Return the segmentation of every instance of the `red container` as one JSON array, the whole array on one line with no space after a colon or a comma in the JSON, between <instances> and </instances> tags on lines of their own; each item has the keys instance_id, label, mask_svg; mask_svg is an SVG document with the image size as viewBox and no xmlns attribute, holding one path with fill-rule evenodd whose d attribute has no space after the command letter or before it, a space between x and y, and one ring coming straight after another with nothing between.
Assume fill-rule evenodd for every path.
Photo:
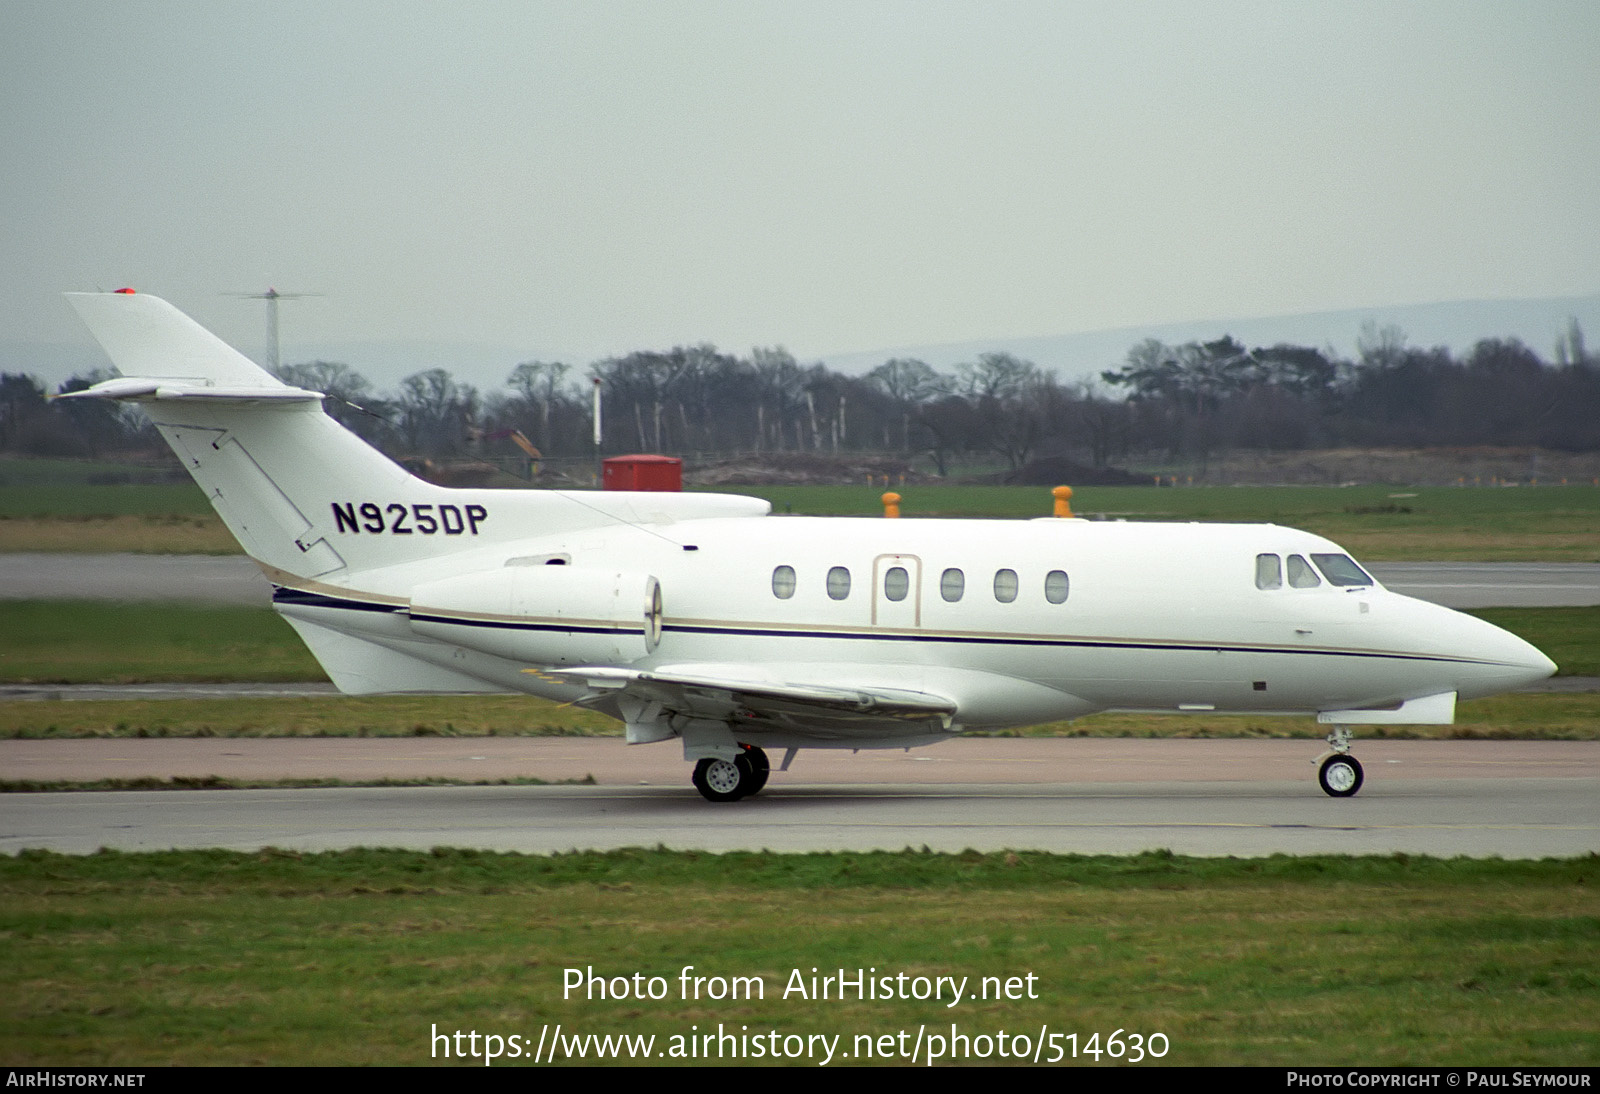
<instances>
[{"instance_id":1,"label":"red container","mask_svg":"<svg viewBox=\"0 0 1600 1094\"><path fill-rule=\"evenodd\" d=\"M618 456L604 459L602 485L605 490L677 492L682 491L682 459L658 455L641 454Z\"/></svg>"}]
</instances>

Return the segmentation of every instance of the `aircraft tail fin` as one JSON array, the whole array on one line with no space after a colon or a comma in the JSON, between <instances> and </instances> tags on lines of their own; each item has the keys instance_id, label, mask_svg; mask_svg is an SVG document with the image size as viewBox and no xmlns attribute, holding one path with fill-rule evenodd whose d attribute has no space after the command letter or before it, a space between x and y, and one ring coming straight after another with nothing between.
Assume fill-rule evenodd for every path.
<instances>
[{"instance_id":1,"label":"aircraft tail fin","mask_svg":"<svg viewBox=\"0 0 1600 1094\"><path fill-rule=\"evenodd\" d=\"M288 390L288 386L231 347L162 298L122 290L114 293L68 293L67 298L123 377L166 380L174 387Z\"/></svg>"},{"instance_id":2,"label":"aircraft tail fin","mask_svg":"<svg viewBox=\"0 0 1600 1094\"><path fill-rule=\"evenodd\" d=\"M285 385L164 300L144 294L118 293L68 295L69 300L123 376L62 397L128 400L143 403L161 433L248 554L270 568L304 579L401 562L430 553L429 545L389 536L335 536L356 523L358 506L376 497L404 509L448 492L417 479L323 413L320 393ZM342 513L350 515L346 526L337 524Z\"/></svg>"},{"instance_id":3,"label":"aircraft tail fin","mask_svg":"<svg viewBox=\"0 0 1600 1094\"><path fill-rule=\"evenodd\" d=\"M61 397L128 400L140 403L248 554L264 565L275 584L298 584L290 579L322 578L336 584L358 572L395 566L462 550L583 528L717 517L766 515L768 502L733 495L605 492L579 496L560 491L443 488L413 476L324 413L321 394L282 383L163 300L144 294L120 293L67 295L123 376Z\"/></svg>"}]
</instances>

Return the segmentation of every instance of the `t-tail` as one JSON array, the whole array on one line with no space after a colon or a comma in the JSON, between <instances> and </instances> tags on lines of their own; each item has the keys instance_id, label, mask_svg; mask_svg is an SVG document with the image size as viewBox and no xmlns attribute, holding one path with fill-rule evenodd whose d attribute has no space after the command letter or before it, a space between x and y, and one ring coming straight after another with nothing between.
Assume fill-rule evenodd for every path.
<instances>
[{"instance_id":1,"label":"t-tail","mask_svg":"<svg viewBox=\"0 0 1600 1094\"><path fill-rule=\"evenodd\" d=\"M237 352L164 300L139 293L68 294L68 298L123 377L94 386L73 396L133 400L145 405L156 426L245 551L264 566L298 578L315 578L345 570L387 565L431 553L419 534L414 544L387 532L403 514L414 523L413 506L429 513L445 536L470 537L483 533L487 515L481 505L440 503L440 489L411 475L324 414L320 394L287 385ZM341 529L367 533L334 537Z\"/></svg>"},{"instance_id":2,"label":"t-tail","mask_svg":"<svg viewBox=\"0 0 1600 1094\"><path fill-rule=\"evenodd\" d=\"M357 573L508 542L601 525L658 523L710 515L756 515L767 503L731 496L617 494L445 489L415 477L334 421L322 410L322 394L287 385L211 334L165 300L122 290L103 294L71 293L67 297L122 376L65 397L129 400L141 403L244 550L261 564L274 584L346 583Z\"/></svg>"}]
</instances>

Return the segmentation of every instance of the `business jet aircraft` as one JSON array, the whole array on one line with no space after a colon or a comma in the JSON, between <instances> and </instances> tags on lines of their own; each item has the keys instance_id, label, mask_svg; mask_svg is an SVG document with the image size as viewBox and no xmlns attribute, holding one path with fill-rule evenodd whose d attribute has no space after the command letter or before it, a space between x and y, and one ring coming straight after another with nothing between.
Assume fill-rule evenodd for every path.
<instances>
[{"instance_id":1,"label":"business jet aircraft","mask_svg":"<svg viewBox=\"0 0 1600 1094\"><path fill-rule=\"evenodd\" d=\"M768 747L785 749L784 770L800 748L910 748L971 731L1020 726L1110 710L1312 715L1331 727L1318 778L1328 795L1351 796L1362 786L1363 768L1350 753L1350 726L1379 723L1450 724L1457 698L1490 695L1546 678L1556 667L1535 647L1484 621L1386 591L1332 541L1281 526L1089 522L1084 520L982 521L770 517L768 502L723 494L444 489L413 477L326 416L319 393L284 385L161 299L128 291L68 296L122 375L66 397L139 401L273 587L273 602L344 693L527 692L596 709L623 721L630 745L678 738L700 793L716 802L758 793L769 778Z\"/></svg>"}]
</instances>

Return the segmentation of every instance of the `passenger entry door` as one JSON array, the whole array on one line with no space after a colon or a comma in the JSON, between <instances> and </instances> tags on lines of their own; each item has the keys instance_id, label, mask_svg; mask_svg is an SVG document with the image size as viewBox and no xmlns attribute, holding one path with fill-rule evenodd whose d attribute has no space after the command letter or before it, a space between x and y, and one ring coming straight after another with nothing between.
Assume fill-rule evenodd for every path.
<instances>
[{"instance_id":1,"label":"passenger entry door","mask_svg":"<svg viewBox=\"0 0 1600 1094\"><path fill-rule=\"evenodd\" d=\"M873 576L872 624L876 626L910 630L919 628L921 623L921 561L918 556L906 554L885 554L874 558Z\"/></svg>"}]
</instances>

